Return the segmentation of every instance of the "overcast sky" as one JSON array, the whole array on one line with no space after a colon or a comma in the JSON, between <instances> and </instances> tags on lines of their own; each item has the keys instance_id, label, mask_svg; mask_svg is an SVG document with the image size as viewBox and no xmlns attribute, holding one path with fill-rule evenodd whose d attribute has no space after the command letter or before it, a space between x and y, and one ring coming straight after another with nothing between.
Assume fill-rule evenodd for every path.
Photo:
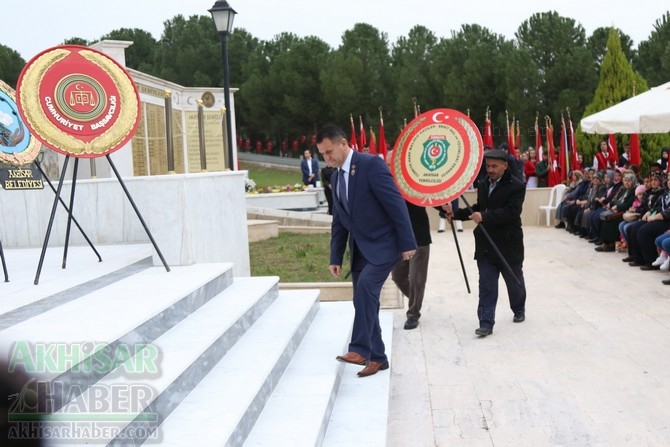
<instances>
[{"instance_id":1,"label":"overcast sky","mask_svg":"<svg viewBox=\"0 0 670 447\"><path fill-rule=\"evenodd\" d=\"M335 47L340 44L342 33L360 22L368 23L387 33L391 43L417 25L422 25L434 32L438 37L448 37L463 24L477 23L511 40L520 24L534 13L555 10L562 16L572 18L586 29L587 36L597 27L616 26L631 37L636 45L649 37L655 23L670 7L664 0L536 0L531 2L519 1L465 0L456 2L445 0L339 0L326 2L319 0L230 0L230 5L238 12L234 26L246 28L253 36L267 40L282 32L292 32L300 36L315 35ZM215 4L214 0L118 0L106 1L84 0L19 0L4 5L3 23L0 29L0 43L18 51L27 61L44 49L59 45L66 39L73 37L96 40L102 35L119 28L139 28L149 32L158 40L164 28L163 22L177 15L209 15L208 10Z\"/></svg>"}]
</instances>

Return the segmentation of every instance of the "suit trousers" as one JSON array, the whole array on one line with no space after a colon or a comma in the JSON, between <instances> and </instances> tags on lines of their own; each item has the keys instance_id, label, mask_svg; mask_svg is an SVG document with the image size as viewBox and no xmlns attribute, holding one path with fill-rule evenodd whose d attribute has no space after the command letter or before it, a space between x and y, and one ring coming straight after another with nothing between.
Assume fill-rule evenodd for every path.
<instances>
[{"instance_id":1,"label":"suit trousers","mask_svg":"<svg viewBox=\"0 0 670 447\"><path fill-rule=\"evenodd\" d=\"M375 265L368 262L356 247L354 242L353 257L352 261L353 301L355 312L351 341L349 347L349 351L355 352L372 361L382 363L387 361L379 320L380 300L381 289L398 259L382 265Z\"/></svg>"},{"instance_id":2,"label":"suit trousers","mask_svg":"<svg viewBox=\"0 0 670 447\"><path fill-rule=\"evenodd\" d=\"M492 262L486 258L477 259L477 263L479 274L479 303L477 311L480 327L493 328L495 321L495 313L498 297L498 288L499 276L502 275L506 285L511 309L514 313L519 312L525 312L526 291L523 273L522 264L511 264L510 266L512 271L520 283L517 283L513 276L509 272L502 264Z\"/></svg>"},{"instance_id":3,"label":"suit trousers","mask_svg":"<svg viewBox=\"0 0 670 447\"><path fill-rule=\"evenodd\" d=\"M418 247L413 257L409 260L402 260L395 265L391 273L392 279L400 290L408 299L408 309L406 314L407 320L420 320L422 304L425 290L430 252L430 245L426 245Z\"/></svg>"}]
</instances>

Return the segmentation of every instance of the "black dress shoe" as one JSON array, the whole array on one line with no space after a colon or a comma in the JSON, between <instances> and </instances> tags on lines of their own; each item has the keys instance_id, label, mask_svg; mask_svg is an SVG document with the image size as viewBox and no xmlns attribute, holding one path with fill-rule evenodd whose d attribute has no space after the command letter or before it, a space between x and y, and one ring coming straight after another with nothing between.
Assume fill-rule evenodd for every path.
<instances>
[{"instance_id":1,"label":"black dress shoe","mask_svg":"<svg viewBox=\"0 0 670 447\"><path fill-rule=\"evenodd\" d=\"M640 267L641 270L646 271L659 270L660 268L660 266L654 266L650 264L645 264Z\"/></svg>"},{"instance_id":2,"label":"black dress shoe","mask_svg":"<svg viewBox=\"0 0 670 447\"><path fill-rule=\"evenodd\" d=\"M562 222L560 222L556 225L555 226L556 229L560 229L565 228L565 223L561 221Z\"/></svg>"},{"instance_id":3,"label":"black dress shoe","mask_svg":"<svg viewBox=\"0 0 670 447\"><path fill-rule=\"evenodd\" d=\"M411 330L417 328L419 324L419 321L417 320L409 320L409 319L405 322L404 327L404 329L407 330Z\"/></svg>"},{"instance_id":4,"label":"black dress shoe","mask_svg":"<svg viewBox=\"0 0 670 447\"><path fill-rule=\"evenodd\" d=\"M525 321L525 313L523 312L518 312L514 314L513 321L515 323L520 323Z\"/></svg>"},{"instance_id":5,"label":"black dress shoe","mask_svg":"<svg viewBox=\"0 0 670 447\"><path fill-rule=\"evenodd\" d=\"M634 267L644 265L641 263L636 262L638 261L633 260L633 261L628 263L628 265Z\"/></svg>"},{"instance_id":6,"label":"black dress shoe","mask_svg":"<svg viewBox=\"0 0 670 447\"><path fill-rule=\"evenodd\" d=\"M634 261L634 257L630 256L626 256L628 257L622 259L622 262L630 262Z\"/></svg>"},{"instance_id":7,"label":"black dress shoe","mask_svg":"<svg viewBox=\"0 0 670 447\"><path fill-rule=\"evenodd\" d=\"M484 327L479 327L479 328L475 330L475 334L481 337L485 337L492 334L492 328Z\"/></svg>"},{"instance_id":8,"label":"black dress shoe","mask_svg":"<svg viewBox=\"0 0 670 447\"><path fill-rule=\"evenodd\" d=\"M664 279L666 280L662 280L662 284L666 285L670 285L670 279Z\"/></svg>"}]
</instances>

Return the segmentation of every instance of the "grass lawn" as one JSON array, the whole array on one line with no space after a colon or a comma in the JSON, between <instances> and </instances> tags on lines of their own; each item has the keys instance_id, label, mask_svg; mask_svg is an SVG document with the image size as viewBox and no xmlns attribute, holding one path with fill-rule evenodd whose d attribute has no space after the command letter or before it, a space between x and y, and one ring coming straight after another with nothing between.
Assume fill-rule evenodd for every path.
<instances>
[{"instance_id":1,"label":"grass lawn","mask_svg":"<svg viewBox=\"0 0 670 447\"><path fill-rule=\"evenodd\" d=\"M351 277L345 280L344 276L349 272L349 261L348 250L343 261L343 274L339 279L332 276L329 271L330 234L307 234L283 232L277 237L262 241L249 243L251 276L279 276L281 282L346 282L351 281Z\"/></svg>"},{"instance_id":2,"label":"grass lawn","mask_svg":"<svg viewBox=\"0 0 670 447\"><path fill-rule=\"evenodd\" d=\"M258 190L271 186L293 185L297 183L302 184L302 175L300 170L281 169L266 167L253 163L240 162L240 169L249 171L249 178L254 181Z\"/></svg>"}]
</instances>

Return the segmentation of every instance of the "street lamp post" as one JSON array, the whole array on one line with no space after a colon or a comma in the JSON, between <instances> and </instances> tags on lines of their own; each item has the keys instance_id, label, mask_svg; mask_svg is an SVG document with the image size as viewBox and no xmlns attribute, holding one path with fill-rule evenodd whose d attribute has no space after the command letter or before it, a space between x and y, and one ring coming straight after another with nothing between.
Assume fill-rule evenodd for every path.
<instances>
[{"instance_id":1,"label":"street lamp post","mask_svg":"<svg viewBox=\"0 0 670 447\"><path fill-rule=\"evenodd\" d=\"M230 96L228 57L228 51L227 46L228 34L232 31L234 18L236 14L235 10L224 0L218 0L209 11L211 14L220 37L221 42L223 66L224 96L225 107L227 111L226 118L227 133L225 142L227 146L228 167L231 171L235 169L233 161L233 150L232 133L231 129L232 125L231 115Z\"/></svg>"}]
</instances>

